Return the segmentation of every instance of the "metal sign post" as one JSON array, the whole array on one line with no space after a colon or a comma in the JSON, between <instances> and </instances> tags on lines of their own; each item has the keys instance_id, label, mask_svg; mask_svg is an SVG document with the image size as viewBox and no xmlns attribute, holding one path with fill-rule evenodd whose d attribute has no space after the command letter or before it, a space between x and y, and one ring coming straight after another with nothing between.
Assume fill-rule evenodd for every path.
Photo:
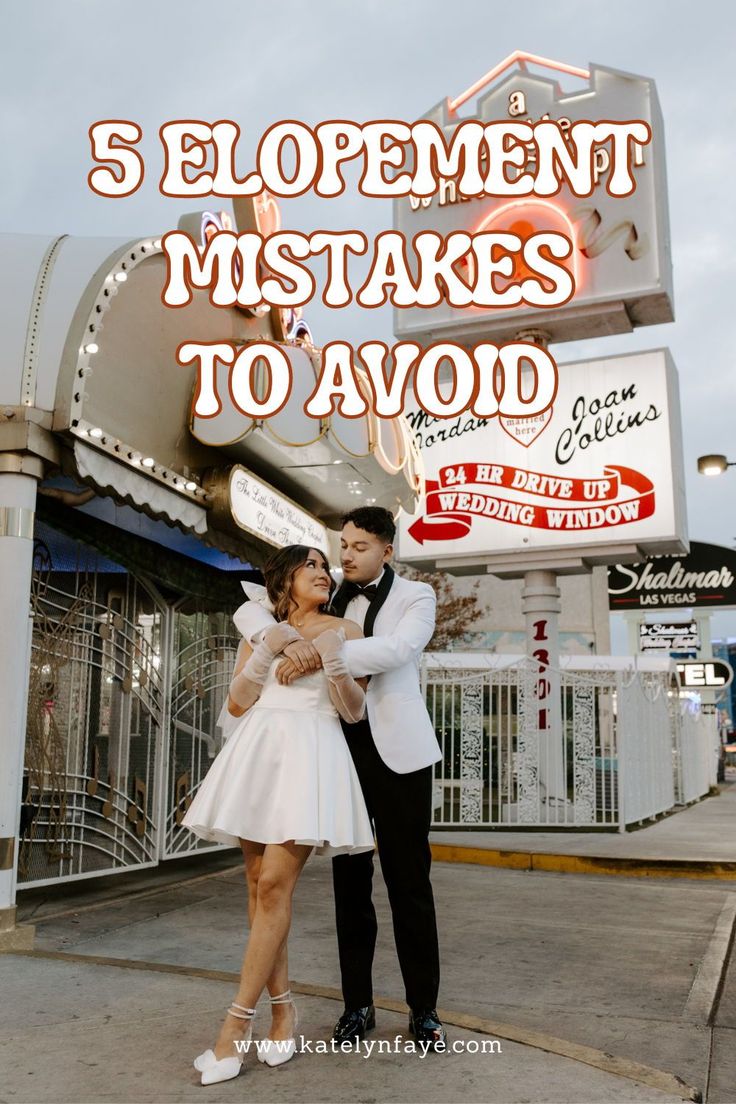
<instances>
[{"instance_id":1,"label":"metal sign post","mask_svg":"<svg viewBox=\"0 0 736 1104\"><path fill-rule=\"evenodd\" d=\"M565 776L561 700L560 671L559 616L561 610L560 593L556 571L538 569L525 572L522 593L522 609L525 619L526 641L526 655L534 662L534 719L539 755L540 806L547 805L547 820L554 808L564 809L567 804L567 789ZM546 349L549 344L549 335L543 331L521 331L514 340L534 342Z\"/></svg>"},{"instance_id":2,"label":"metal sign post","mask_svg":"<svg viewBox=\"0 0 736 1104\"><path fill-rule=\"evenodd\" d=\"M30 651L29 595L31 586L33 557L33 533L36 498L36 477L41 475L41 462L34 462L34 475L21 470L20 457L10 455L0 476L0 573L4 583L0 600L0 613L4 630L0 640L0 699L3 704L3 723L0 729L0 751L3 767L0 783L0 950L27 950L33 945L34 927L16 927L16 888L20 833L19 823L22 801L24 736L26 729Z\"/></svg>"},{"instance_id":3,"label":"metal sign post","mask_svg":"<svg viewBox=\"0 0 736 1104\"><path fill-rule=\"evenodd\" d=\"M525 617L526 639L526 653L533 663L534 683L533 728L536 732L539 754L540 805L546 805L548 810L547 820L553 819L549 814L553 808L566 808L567 802L561 705L559 631L560 593L555 572L550 570L533 570L525 573L522 594L522 609Z\"/></svg>"}]
</instances>

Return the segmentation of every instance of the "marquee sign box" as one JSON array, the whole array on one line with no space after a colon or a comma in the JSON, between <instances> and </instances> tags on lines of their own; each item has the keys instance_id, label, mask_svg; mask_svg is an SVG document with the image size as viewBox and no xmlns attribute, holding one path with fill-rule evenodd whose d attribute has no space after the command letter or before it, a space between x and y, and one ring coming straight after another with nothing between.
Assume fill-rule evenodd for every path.
<instances>
[{"instance_id":1,"label":"marquee sign box","mask_svg":"<svg viewBox=\"0 0 736 1104\"><path fill-rule=\"evenodd\" d=\"M320 522L252 473L238 465L231 472L229 486L230 500L233 518L239 527L277 547L282 547L292 544L304 544L327 552L329 547L326 527Z\"/></svg>"},{"instance_id":2,"label":"marquee sign box","mask_svg":"<svg viewBox=\"0 0 736 1104\"><path fill-rule=\"evenodd\" d=\"M330 553L329 532L321 522L251 471L240 465L234 465L227 471L214 473L206 484L211 504L211 511L219 525L242 530L272 546L280 548L292 544L302 544Z\"/></svg>"},{"instance_id":3,"label":"marquee sign box","mask_svg":"<svg viewBox=\"0 0 736 1104\"><path fill-rule=\"evenodd\" d=\"M510 577L536 567L574 572L593 564L637 559L636 549L652 553L681 552L687 548L679 398L676 370L667 350L662 349L559 366L559 387L552 407L536 418L480 418L435 419L416 408L407 413L422 454L427 481L425 506L413 518L402 513L399 524L399 556L407 562L459 572L483 569Z\"/></svg>"},{"instance_id":4,"label":"marquee sign box","mask_svg":"<svg viewBox=\"0 0 736 1104\"><path fill-rule=\"evenodd\" d=\"M654 81L596 65L590 68L588 88L563 94L556 80L526 72L511 72L478 99L475 117L486 123L497 121L534 122L548 117L563 126L583 120L645 121L653 132L651 142L637 149L633 172L636 188L629 197L611 196L606 187L610 171L604 146L596 151L597 183L590 197L576 197L565 184L553 198L464 197L457 191L454 180L444 181L434 197L398 197L394 202L394 226L410 242L419 232L432 230L444 237L453 232L511 232L523 240L540 231L561 231L574 244L570 267L577 286L570 303L550 309L529 306L455 308L444 302L437 307L396 309L393 317L396 337L425 344L444 339L470 345L482 340L508 342L526 328L542 329L556 342L631 331L635 326L673 321L673 291L668 218L663 123ZM445 99L425 115L441 129L447 142L462 119ZM522 260L517 260L515 275L520 281L526 273Z\"/></svg>"}]
</instances>

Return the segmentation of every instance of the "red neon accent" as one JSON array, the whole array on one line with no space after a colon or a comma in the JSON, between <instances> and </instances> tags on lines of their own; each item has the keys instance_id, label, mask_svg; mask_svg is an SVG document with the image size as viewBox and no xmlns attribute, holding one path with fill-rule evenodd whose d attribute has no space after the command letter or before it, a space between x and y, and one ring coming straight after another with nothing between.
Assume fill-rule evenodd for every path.
<instances>
[{"instance_id":1,"label":"red neon accent","mask_svg":"<svg viewBox=\"0 0 736 1104\"><path fill-rule=\"evenodd\" d=\"M422 545L428 540L436 541L443 540L456 540L465 537L470 529L470 524L459 515L446 515L450 520L443 522L425 517L421 517L409 527L408 531L415 541Z\"/></svg>"},{"instance_id":2,"label":"red neon accent","mask_svg":"<svg viewBox=\"0 0 736 1104\"><path fill-rule=\"evenodd\" d=\"M526 476L532 475L545 486L533 488L526 486L518 488L526 494L555 499L559 499L559 488L562 481L570 484L569 500L585 502L585 487L589 480L561 475L550 476L518 467L499 464L493 464L493 478L491 479L488 472L490 466L473 462L463 464L463 484L483 486L488 485L514 489L514 479L520 473ZM459 484L456 477L457 465L438 469L438 480L427 490L432 491L441 488L452 488ZM618 474L595 481L601 484L608 483L608 488L603 496L596 496L595 503L615 500L620 492L620 479ZM480 468L485 467L485 478L481 478Z\"/></svg>"},{"instance_id":3,"label":"red neon accent","mask_svg":"<svg viewBox=\"0 0 736 1104\"><path fill-rule=\"evenodd\" d=\"M623 604L632 600L629 598L613 598L614 604ZM709 600L712 599L724 598L726 596L722 594L711 594L706 591L707 596ZM655 608L658 610L663 610L668 609L671 607L662 605ZM672 607L674 612L677 607Z\"/></svg>"},{"instance_id":4,"label":"red neon accent","mask_svg":"<svg viewBox=\"0 0 736 1104\"><path fill-rule=\"evenodd\" d=\"M572 263L572 275L575 285L575 295L580 291L579 253L574 225L565 211L553 203L545 199L529 198L524 198L511 201L499 207L494 208L472 231L473 235L483 232L490 223L500 219L507 213L518 208L525 208L530 209L529 217L533 218L533 208L539 206L547 208L562 219L568 231L567 235L572 245L571 255L559 263L565 265ZM539 232L541 228L533 227Z\"/></svg>"},{"instance_id":5,"label":"red neon accent","mask_svg":"<svg viewBox=\"0 0 736 1104\"><path fill-rule=\"evenodd\" d=\"M590 77L589 71L544 58L524 51L515 51L492 69L457 98L448 101L449 112L454 113L459 107L483 88L517 62L523 64L527 62L586 79Z\"/></svg>"}]
</instances>

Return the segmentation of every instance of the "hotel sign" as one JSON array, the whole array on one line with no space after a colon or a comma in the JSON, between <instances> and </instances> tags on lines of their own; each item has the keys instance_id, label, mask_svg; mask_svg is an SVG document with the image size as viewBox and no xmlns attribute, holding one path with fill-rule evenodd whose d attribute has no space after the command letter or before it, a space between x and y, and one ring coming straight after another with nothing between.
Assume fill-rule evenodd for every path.
<instances>
[{"instance_id":1,"label":"hotel sign","mask_svg":"<svg viewBox=\"0 0 736 1104\"><path fill-rule=\"evenodd\" d=\"M727 661L718 660L702 661L694 660L677 663L677 669L680 680L680 684L683 689L726 689L731 683L733 679L733 670Z\"/></svg>"},{"instance_id":2,"label":"hotel sign","mask_svg":"<svg viewBox=\"0 0 736 1104\"><path fill-rule=\"evenodd\" d=\"M640 563L615 565L609 568L608 577L610 610L615 611L638 609L687 607L704 608L736 608L736 552L726 547L692 541L689 554L657 556Z\"/></svg>"}]
</instances>

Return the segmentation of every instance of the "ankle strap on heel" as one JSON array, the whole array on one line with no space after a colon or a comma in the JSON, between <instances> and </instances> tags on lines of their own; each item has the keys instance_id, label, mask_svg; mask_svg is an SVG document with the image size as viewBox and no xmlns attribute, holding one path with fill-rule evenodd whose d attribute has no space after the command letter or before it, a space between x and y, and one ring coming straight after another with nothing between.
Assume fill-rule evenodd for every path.
<instances>
[{"instance_id":1,"label":"ankle strap on heel","mask_svg":"<svg viewBox=\"0 0 736 1104\"><path fill-rule=\"evenodd\" d=\"M291 1003L291 993L290 989L282 994L274 997L269 997L270 1004Z\"/></svg>"},{"instance_id":2,"label":"ankle strap on heel","mask_svg":"<svg viewBox=\"0 0 736 1104\"><path fill-rule=\"evenodd\" d=\"M228 1014L236 1018L244 1020L251 1020L256 1014L256 1009L247 1008L233 1001L228 1009Z\"/></svg>"}]
</instances>

